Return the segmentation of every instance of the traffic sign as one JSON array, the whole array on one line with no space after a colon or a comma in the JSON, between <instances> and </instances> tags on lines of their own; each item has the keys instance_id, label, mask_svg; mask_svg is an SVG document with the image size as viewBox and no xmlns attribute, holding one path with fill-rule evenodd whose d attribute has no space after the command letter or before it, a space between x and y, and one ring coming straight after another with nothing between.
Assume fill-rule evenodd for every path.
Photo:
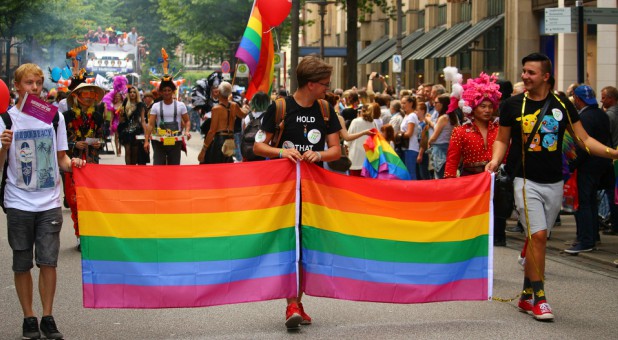
<instances>
[{"instance_id":1,"label":"traffic sign","mask_svg":"<svg viewBox=\"0 0 618 340\"><path fill-rule=\"evenodd\" d=\"M239 78L248 78L249 73L249 69L247 65L243 63L239 63L237 67L236 77Z\"/></svg>"},{"instance_id":2,"label":"traffic sign","mask_svg":"<svg viewBox=\"0 0 618 340\"><path fill-rule=\"evenodd\" d=\"M221 65L221 72L224 73L230 73L230 65L229 61L223 61Z\"/></svg>"},{"instance_id":3,"label":"traffic sign","mask_svg":"<svg viewBox=\"0 0 618 340\"><path fill-rule=\"evenodd\" d=\"M584 23L589 24L618 24L618 8L602 8L588 7L584 7Z\"/></svg>"},{"instance_id":4,"label":"traffic sign","mask_svg":"<svg viewBox=\"0 0 618 340\"><path fill-rule=\"evenodd\" d=\"M402 56L400 55L393 55L392 60L392 72L395 73L401 73L402 67Z\"/></svg>"},{"instance_id":5,"label":"traffic sign","mask_svg":"<svg viewBox=\"0 0 618 340\"><path fill-rule=\"evenodd\" d=\"M577 14L575 8L545 8L545 16L544 20L545 26L545 34L568 33L573 33L577 31Z\"/></svg>"},{"instance_id":6,"label":"traffic sign","mask_svg":"<svg viewBox=\"0 0 618 340\"><path fill-rule=\"evenodd\" d=\"M274 67L275 69L279 69L283 67L283 53L275 53L274 58Z\"/></svg>"}]
</instances>

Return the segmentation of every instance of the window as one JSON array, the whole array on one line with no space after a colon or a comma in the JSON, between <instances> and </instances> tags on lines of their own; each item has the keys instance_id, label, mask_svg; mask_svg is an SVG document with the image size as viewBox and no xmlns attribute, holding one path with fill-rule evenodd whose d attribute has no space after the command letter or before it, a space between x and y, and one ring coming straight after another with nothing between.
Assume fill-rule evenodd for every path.
<instances>
[{"instance_id":1,"label":"window","mask_svg":"<svg viewBox=\"0 0 618 340\"><path fill-rule=\"evenodd\" d=\"M446 24L447 11L447 7L446 5L442 5L438 7L438 21L437 26L441 26Z\"/></svg>"},{"instance_id":2,"label":"window","mask_svg":"<svg viewBox=\"0 0 618 340\"><path fill-rule=\"evenodd\" d=\"M417 29L426 27L425 26L425 10L422 10L417 13L418 17L418 24Z\"/></svg>"},{"instance_id":3,"label":"window","mask_svg":"<svg viewBox=\"0 0 618 340\"><path fill-rule=\"evenodd\" d=\"M425 82L424 77L424 60L414 60L414 73L416 77L416 81L415 84L411 84L411 86L415 91L417 86L424 83Z\"/></svg>"},{"instance_id":4,"label":"window","mask_svg":"<svg viewBox=\"0 0 618 340\"><path fill-rule=\"evenodd\" d=\"M487 73L498 72L504 72L504 28L503 24L499 24L488 30L484 35L485 48L490 49L489 51L484 52L485 56L484 61L484 69Z\"/></svg>"},{"instance_id":5,"label":"window","mask_svg":"<svg viewBox=\"0 0 618 340\"><path fill-rule=\"evenodd\" d=\"M461 20L462 22L467 21L471 21L471 17L472 7L471 3L466 2L461 4Z\"/></svg>"},{"instance_id":6,"label":"window","mask_svg":"<svg viewBox=\"0 0 618 340\"><path fill-rule=\"evenodd\" d=\"M460 68L460 71L463 75L463 71L466 70L468 71L471 70L471 64L472 66L471 59L471 51L464 49L463 51L458 54L458 64Z\"/></svg>"},{"instance_id":7,"label":"window","mask_svg":"<svg viewBox=\"0 0 618 340\"><path fill-rule=\"evenodd\" d=\"M488 0L487 7L487 15L490 16L496 16L500 14L504 13L504 0Z\"/></svg>"}]
</instances>

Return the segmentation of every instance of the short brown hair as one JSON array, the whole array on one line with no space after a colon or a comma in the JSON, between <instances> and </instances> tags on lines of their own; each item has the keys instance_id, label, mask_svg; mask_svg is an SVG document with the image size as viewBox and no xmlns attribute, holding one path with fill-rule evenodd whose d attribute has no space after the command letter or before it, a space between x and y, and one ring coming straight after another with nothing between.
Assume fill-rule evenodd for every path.
<instances>
[{"instance_id":1,"label":"short brown hair","mask_svg":"<svg viewBox=\"0 0 618 340\"><path fill-rule=\"evenodd\" d=\"M31 63L21 64L15 71L14 74L14 81L15 83L19 83L25 75L30 74L32 74L36 76L39 76L44 79L44 74L42 70L38 65Z\"/></svg>"},{"instance_id":2,"label":"short brown hair","mask_svg":"<svg viewBox=\"0 0 618 340\"><path fill-rule=\"evenodd\" d=\"M299 88L306 86L308 82L317 82L331 76L333 67L322 60L318 57L314 56L305 56L300 62L296 70L297 79Z\"/></svg>"}]
</instances>

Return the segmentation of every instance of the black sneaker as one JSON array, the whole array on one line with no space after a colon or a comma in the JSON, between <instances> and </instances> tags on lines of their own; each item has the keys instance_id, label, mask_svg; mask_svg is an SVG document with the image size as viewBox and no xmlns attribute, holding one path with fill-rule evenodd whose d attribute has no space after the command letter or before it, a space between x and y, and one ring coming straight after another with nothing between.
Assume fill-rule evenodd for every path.
<instances>
[{"instance_id":1,"label":"black sneaker","mask_svg":"<svg viewBox=\"0 0 618 340\"><path fill-rule=\"evenodd\" d=\"M38 321L36 317L26 317L28 318L24 318L22 328L23 332L22 339L40 339L40 333L38 325Z\"/></svg>"},{"instance_id":2,"label":"black sneaker","mask_svg":"<svg viewBox=\"0 0 618 340\"><path fill-rule=\"evenodd\" d=\"M592 246L588 247L584 246L583 247L581 243L579 243L574 246L568 249L565 249L564 252L569 254L576 255L579 253L584 252L589 252L593 250L593 248Z\"/></svg>"},{"instance_id":3,"label":"black sneaker","mask_svg":"<svg viewBox=\"0 0 618 340\"><path fill-rule=\"evenodd\" d=\"M58 330L54 320L53 316L49 315L51 316L43 316L41 320L40 327L40 329L47 339L63 339L63 335Z\"/></svg>"}]
</instances>

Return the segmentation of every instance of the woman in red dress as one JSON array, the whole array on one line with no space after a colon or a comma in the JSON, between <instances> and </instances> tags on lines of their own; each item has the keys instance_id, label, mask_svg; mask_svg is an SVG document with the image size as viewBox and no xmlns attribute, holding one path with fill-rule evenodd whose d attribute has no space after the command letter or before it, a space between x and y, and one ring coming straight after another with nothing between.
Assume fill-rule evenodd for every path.
<instances>
[{"instance_id":1,"label":"woman in red dress","mask_svg":"<svg viewBox=\"0 0 618 340\"><path fill-rule=\"evenodd\" d=\"M460 107L467 119L462 125L454 128L450 140L445 167L444 178L452 178L457 177L457 172L461 165L460 176L477 174L483 172L486 164L492 159L492 146L498 133L499 125L492 116L498 107L501 94L495 77L482 73L477 79L469 79L467 83L462 86L458 84L453 85L454 96L452 96L448 111L450 112ZM494 246L506 246L505 229L506 220L494 217ZM458 98L457 92L461 93L461 99Z\"/></svg>"}]
</instances>

